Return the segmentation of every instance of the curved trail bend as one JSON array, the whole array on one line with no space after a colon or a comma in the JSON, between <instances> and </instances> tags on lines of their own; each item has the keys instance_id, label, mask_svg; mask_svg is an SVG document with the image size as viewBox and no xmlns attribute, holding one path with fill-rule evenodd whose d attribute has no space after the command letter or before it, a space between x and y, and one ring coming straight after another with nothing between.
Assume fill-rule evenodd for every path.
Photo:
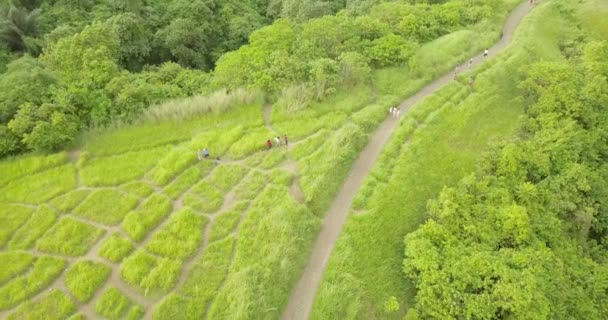
<instances>
[{"instance_id":1,"label":"curved trail bend","mask_svg":"<svg viewBox=\"0 0 608 320\"><path fill-rule=\"evenodd\" d=\"M347 179L334 200L325 218L324 224L316 241L307 266L292 293L282 316L283 320L302 320L310 318L315 296L331 254L348 215L348 213L356 194L372 168L384 145L389 139L393 131L398 125L398 121L388 118L382 123L371 137L369 142L354 164ZM527 1L513 10L506 22L503 31L503 38L490 49L490 54L494 55L506 48L511 41L514 31L524 17L531 11L532 7ZM406 112L415 104L423 98L433 93L454 79L452 72L434 81L400 104L400 109ZM483 53L474 57L473 67L484 62Z\"/></svg>"}]
</instances>

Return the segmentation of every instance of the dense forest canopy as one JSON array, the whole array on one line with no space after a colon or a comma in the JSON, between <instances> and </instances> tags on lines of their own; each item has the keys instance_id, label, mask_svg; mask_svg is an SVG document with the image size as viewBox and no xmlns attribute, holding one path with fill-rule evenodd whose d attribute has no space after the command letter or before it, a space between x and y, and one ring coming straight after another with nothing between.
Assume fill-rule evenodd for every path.
<instances>
[{"instance_id":1,"label":"dense forest canopy","mask_svg":"<svg viewBox=\"0 0 608 320\"><path fill-rule=\"evenodd\" d=\"M526 115L516 140L503 143L499 148L489 153L481 165L482 171L463 180L455 187L445 189L438 198L429 204L429 220L415 232L405 237L405 274L417 284L416 307L409 314L409 318L470 319L607 319L608 273L606 266L608 243L608 115L608 42L587 40L577 25L573 23L571 34L566 35L560 46L565 58L562 62L541 62L526 70L526 80L521 84L528 104ZM568 18L572 11L564 4L561 15Z\"/></svg>"},{"instance_id":2,"label":"dense forest canopy","mask_svg":"<svg viewBox=\"0 0 608 320\"><path fill-rule=\"evenodd\" d=\"M217 90L243 87L259 89L284 96L295 109L313 99L321 99L342 85L353 85L366 80L372 68L409 64L415 48L420 44L488 18L503 1L460 0L444 1L420 1L408 0L385 2L374 0L332 1L279 0L172 0L91 0L81 1L59 0L5 0L0 5L0 124L0 157L31 151L44 151L58 149L72 142L82 129L106 126L113 121L132 122L149 106L171 99L208 94Z\"/></svg>"}]
</instances>

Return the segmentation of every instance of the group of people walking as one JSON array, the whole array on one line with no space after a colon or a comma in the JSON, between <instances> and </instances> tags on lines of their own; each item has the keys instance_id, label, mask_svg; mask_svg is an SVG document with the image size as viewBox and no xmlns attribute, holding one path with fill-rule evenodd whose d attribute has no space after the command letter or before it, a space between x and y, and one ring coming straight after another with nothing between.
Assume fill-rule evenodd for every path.
<instances>
[{"instance_id":1,"label":"group of people walking","mask_svg":"<svg viewBox=\"0 0 608 320\"><path fill-rule=\"evenodd\" d=\"M282 146L283 145L286 147L288 147L289 141L287 135L284 135L283 139L280 139L282 138L278 136L274 138L274 145L272 139L268 139L266 143L267 147L268 150L272 149L273 146L278 147Z\"/></svg>"},{"instance_id":2,"label":"group of people walking","mask_svg":"<svg viewBox=\"0 0 608 320\"><path fill-rule=\"evenodd\" d=\"M401 112L400 107L391 107L389 110L389 114L391 117L396 119L400 117Z\"/></svg>"}]
</instances>

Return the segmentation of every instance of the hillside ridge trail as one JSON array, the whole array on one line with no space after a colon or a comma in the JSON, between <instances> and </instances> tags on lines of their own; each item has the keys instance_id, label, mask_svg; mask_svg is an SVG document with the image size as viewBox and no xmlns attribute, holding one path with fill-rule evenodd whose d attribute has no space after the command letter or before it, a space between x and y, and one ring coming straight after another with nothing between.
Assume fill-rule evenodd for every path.
<instances>
[{"instance_id":1,"label":"hillside ridge trail","mask_svg":"<svg viewBox=\"0 0 608 320\"><path fill-rule=\"evenodd\" d=\"M399 124L399 119L388 118L383 121L370 138L368 144L359 155L325 217L323 227L316 240L307 265L298 282L292 291L287 305L282 314L282 320L304 320L309 318L312 311L314 300L328 262L347 217L355 196L374 165L383 148ZM503 37L493 47L489 48L490 56L494 56L510 44L515 30L521 21L534 7L526 1L512 10L503 27ZM415 104L425 97L435 92L453 80L453 71L429 84L407 99L399 105L403 113L402 117ZM474 57L472 68L484 62L483 52ZM461 70L469 66L469 61L462 63Z\"/></svg>"}]
</instances>

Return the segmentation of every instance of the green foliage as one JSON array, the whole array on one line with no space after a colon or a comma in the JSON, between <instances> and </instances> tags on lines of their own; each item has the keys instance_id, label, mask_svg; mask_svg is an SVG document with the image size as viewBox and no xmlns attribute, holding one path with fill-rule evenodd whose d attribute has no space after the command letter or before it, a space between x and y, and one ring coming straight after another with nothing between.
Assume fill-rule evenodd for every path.
<instances>
[{"instance_id":1,"label":"green foliage","mask_svg":"<svg viewBox=\"0 0 608 320\"><path fill-rule=\"evenodd\" d=\"M221 192L226 193L239 183L247 173L246 169L244 167L237 165L221 165L215 168L215 169L206 180L205 184L206 183L216 188Z\"/></svg>"},{"instance_id":2,"label":"green foliage","mask_svg":"<svg viewBox=\"0 0 608 320\"><path fill-rule=\"evenodd\" d=\"M130 240L124 238L118 233L114 233L104 241L99 251L99 255L104 258L112 262L117 263L121 262L124 258L132 252L134 248Z\"/></svg>"},{"instance_id":3,"label":"green foliage","mask_svg":"<svg viewBox=\"0 0 608 320\"><path fill-rule=\"evenodd\" d=\"M36 204L40 204L68 191L76 188L76 179L73 166L69 165L64 165L47 170L36 174L32 174L10 182L0 190L0 200L5 201Z\"/></svg>"},{"instance_id":4,"label":"green foliage","mask_svg":"<svg viewBox=\"0 0 608 320\"><path fill-rule=\"evenodd\" d=\"M139 250L124 260L121 267L121 275L123 279L129 283L142 289L146 295L159 292L158 291L166 293L172 288L178 279L182 264L178 261L164 258L159 258L146 253L142 250Z\"/></svg>"},{"instance_id":5,"label":"green foliage","mask_svg":"<svg viewBox=\"0 0 608 320\"><path fill-rule=\"evenodd\" d=\"M127 215L122 223L122 226L126 233L132 238L138 241L142 240L149 231L160 223L161 219L163 218L171 211L172 205L170 201L166 196L159 194L154 194L149 198L136 210L131 212Z\"/></svg>"},{"instance_id":6,"label":"green foliage","mask_svg":"<svg viewBox=\"0 0 608 320\"><path fill-rule=\"evenodd\" d=\"M178 198L181 195L194 185L198 183L202 179L204 175L211 171L213 166L212 162L201 162L201 164L195 167L193 167L187 170L170 184L167 187L164 191L167 195L174 199Z\"/></svg>"},{"instance_id":7,"label":"green foliage","mask_svg":"<svg viewBox=\"0 0 608 320\"><path fill-rule=\"evenodd\" d=\"M12 320L20 320L27 319L25 320L48 319L64 319L76 311L76 308L69 297L61 291L53 288L48 294L34 301L29 301L21 305L12 313L8 315L7 319Z\"/></svg>"},{"instance_id":8,"label":"green foliage","mask_svg":"<svg viewBox=\"0 0 608 320\"><path fill-rule=\"evenodd\" d=\"M243 180L234 190L236 198L240 200L253 200L265 187L267 183L266 176L262 173L258 171L252 171Z\"/></svg>"},{"instance_id":9,"label":"green foliage","mask_svg":"<svg viewBox=\"0 0 608 320\"><path fill-rule=\"evenodd\" d=\"M9 248L13 250L20 249L28 249L32 247L36 240L37 240L46 232L50 229L57 219L57 214L53 210L46 206L42 206L35 211L31 216L13 235L8 245Z\"/></svg>"},{"instance_id":10,"label":"green foliage","mask_svg":"<svg viewBox=\"0 0 608 320\"><path fill-rule=\"evenodd\" d=\"M35 294L40 292L44 289L55 279L59 276L64 269L65 263L63 260L44 256L36 259L29 273L15 278L0 288L0 310L5 310L15 306Z\"/></svg>"},{"instance_id":11,"label":"green foliage","mask_svg":"<svg viewBox=\"0 0 608 320\"><path fill-rule=\"evenodd\" d=\"M116 225L121 223L129 211L135 208L138 202L137 197L119 191L114 189L102 189L95 191L79 206L75 210L75 214L84 218L97 222L109 225Z\"/></svg>"},{"instance_id":12,"label":"green foliage","mask_svg":"<svg viewBox=\"0 0 608 320\"><path fill-rule=\"evenodd\" d=\"M86 261L80 261L73 265L67 272L65 281L68 288L74 297L79 301L85 303L89 301L95 293L105 282L108 278L111 272L111 268L103 264L84 260Z\"/></svg>"},{"instance_id":13,"label":"green foliage","mask_svg":"<svg viewBox=\"0 0 608 320\"><path fill-rule=\"evenodd\" d=\"M157 255L164 257L183 260L192 255L200 244L203 229L207 219L196 215L189 209L184 209L172 215L168 223L163 229L156 233L146 247L148 251Z\"/></svg>"},{"instance_id":14,"label":"green foliage","mask_svg":"<svg viewBox=\"0 0 608 320\"><path fill-rule=\"evenodd\" d=\"M85 254L94 244L104 231L96 228L88 224L80 222L70 218L63 218L48 231L36 244L36 249L42 252L46 252L69 256L80 256Z\"/></svg>"},{"instance_id":15,"label":"green foliage","mask_svg":"<svg viewBox=\"0 0 608 320\"><path fill-rule=\"evenodd\" d=\"M6 252L0 253L0 260L3 261L3 268L0 269L0 283L5 283L9 280L21 274L25 271L31 266L35 259L31 254L25 252L13 251Z\"/></svg>"},{"instance_id":16,"label":"green foliage","mask_svg":"<svg viewBox=\"0 0 608 320\"><path fill-rule=\"evenodd\" d=\"M96 313L108 319L116 320L121 319L139 319L143 313L140 306L135 304L117 288L112 287L107 289L95 304L95 309Z\"/></svg>"}]
</instances>

